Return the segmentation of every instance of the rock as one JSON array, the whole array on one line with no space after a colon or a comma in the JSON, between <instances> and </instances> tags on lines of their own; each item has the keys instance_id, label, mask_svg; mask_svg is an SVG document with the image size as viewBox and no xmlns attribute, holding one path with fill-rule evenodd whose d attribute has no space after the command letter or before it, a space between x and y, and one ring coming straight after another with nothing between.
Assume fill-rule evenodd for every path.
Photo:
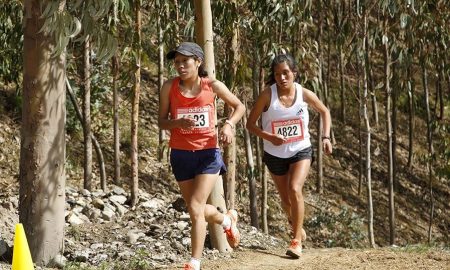
<instances>
[{"instance_id":1,"label":"rock","mask_svg":"<svg viewBox=\"0 0 450 270\"><path fill-rule=\"evenodd\" d=\"M127 200L128 199L124 196L120 195L114 195L109 197L109 201L118 203L119 204L124 204Z\"/></svg>"}]
</instances>

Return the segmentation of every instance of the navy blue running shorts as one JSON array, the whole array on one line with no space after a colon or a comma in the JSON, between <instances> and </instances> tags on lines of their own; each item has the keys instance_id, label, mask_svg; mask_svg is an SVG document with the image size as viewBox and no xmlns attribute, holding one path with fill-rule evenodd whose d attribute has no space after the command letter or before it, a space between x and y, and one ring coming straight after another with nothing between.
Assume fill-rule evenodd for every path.
<instances>
[{"instance_id":1,"label":"navy blue running shorts","mask_svg":"<svg viewBox=\"0 0 450 270\"><path fill-rule=\"evenodd\" d=\"M271 173L278 176L284 175L288 172L290 164L306 159L311 159L311 164L314 160L313 150L311 146L297 152L294 156L287 158L282 158L274 156L264 151L263 161L266 165Z\"/></svg>"},{"instance_id":2,"label":"navy blue running shorts","mask_svg":"<svg viewBox=\"0 0 450 270\"><path fill-rule=\"evenodd\" d=\"M214 148L210 149L198 150L194 151L190 150L185 150L171 149L170 158L171 167L177 181L182 181L192 179L197 175L202 174L215 174L220 173L220 175L226 173L226 168L221 154L219 148Z\"/></svg>"}]
</instances>

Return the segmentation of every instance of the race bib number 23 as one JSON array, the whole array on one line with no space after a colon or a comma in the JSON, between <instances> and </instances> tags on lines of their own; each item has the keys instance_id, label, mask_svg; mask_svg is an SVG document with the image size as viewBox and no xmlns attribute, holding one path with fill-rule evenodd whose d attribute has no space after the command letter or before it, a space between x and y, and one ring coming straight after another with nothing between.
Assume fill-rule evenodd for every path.
<instances>
[{"instance_id":1,"label":"race bib number 23","mask_svg":"<svg viewBox=\"0 0 450 270\"><path fill-rule=\"evenodd\" d=\"M195 127L191 130L183 130L183 132L192 133L196 133L204 131L209 130L210 126L210 109L209 105L204 107L198 107L178 108L177 111L177 119L182 118L189 118L194 120L195 122Z\"/></svg>"}]
</instances>

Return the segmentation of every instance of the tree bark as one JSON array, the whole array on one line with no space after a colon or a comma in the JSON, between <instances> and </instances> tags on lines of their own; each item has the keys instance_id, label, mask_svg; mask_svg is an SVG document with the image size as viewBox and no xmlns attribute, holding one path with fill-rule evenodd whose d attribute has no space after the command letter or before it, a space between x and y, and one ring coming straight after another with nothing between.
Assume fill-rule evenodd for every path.
<instances>
[{"instance_id":1,"label":"tree bark","mask_svg":"<svg viewBox=\"0 0 450 270\"><path fill-rule=\"evenodd\" d=\"M390 54L389 41L385 40L383 49L384 61L384 80L386 96L386 123L388 158L388 183L389 205L390 245L393 245L395 241L395 220L394 216L395 211L394 206L394 189L393 166L393 152L392 129L392 116L391 103L392 99L391 97L392 91L390 87L390 77L391 73L390 66ZM387 34L387 17L384 21L385 37Z\"/></svg>"},{"instance_id":2,"label":"tree bark","mask_svg":"<svg viewBox=\"0 0 450 270\"><path fill-rule=\"evenodd\" d=\"M91 133L92 135L91 126L91 112L90 108L91 100L91 74L90 51L90 39L89 34L85 39L83 52L84 68L84 80L83 111L83 124L84 146L84 189L91 191L92 189L92 146Z\"/></svg>"},{"instance_id":3,"label":"tree bark","mask_svg":"<svg viewBox=\"0 0 450 270\"><path fill-rule=\"evenodd\" d=\"M316 190L319 194L323 194L323 143L321 138L323 134L323 128L322 117L318 116L318 125L317 140L318 144L317 149L317 166L318 176L316 184ZM322 41L323 23L322 12L320 12L319 15L318 31L317 36L319 65L318 70L318 80L319 88L316 93L319 98L323 98L321 94L323 89L323 62ZM318 8L321 9L321 4L322 0L318 0Z\"/></svg>"},{"instance_id":4,"label":"tree bark","mask_svg":"<svg viewBox=\"0 0 450 270\"><path fill-rule=\"evenodd\" d=\"M214 50L213 43L212 20L211 5L209 0L195 0L194 5L196 22L195 26L196 32L196 42L203 48L205 55L205 69L208 73L208 77L213 80L215 79L215 73ZM228 244L225 235L221 226L216 224L209 224L209 229L212 246L221 252L229 252L233 250ZM217 207L226 212L226 206L224 198L223 183L222 177L220 176L216 183L216 184L208 199L208 203Z\"/></svg>"},{"instance_id":5,"label":"tree bark","mask_svg":"<svg viewBox=\"0 0 450 270\"><path fill-rule=\"evenodd\" d=\"M119 97L117 83L118 85L119 73L119 57L116 51L112 59L113 87L112 85L113 91L113 121L114 143L114 183L118 186L120 183L121 172L120 151L120 138L119 115Z\"/></svg>"},{"instance_id":6,"label":"tree bark","mask_svg":"<svg viewBox=\"0 0 450 270\"><path fill-rule=\"evenodd\" d=\"M433 182L433 166L432 159L434 155L434 150L432 140L432 132L431 121L432 121L430 108L429 103L429 97L428 82L427 71L425 62L425 55L421 55L422 80L425 98L426 117L427 121L426 120L427 126L427 134L428 152L429 154L427 160L427 165L429 185L430 204L429 205L429 216L428 239L428 243L431 244L432 240L432 229L434 213ZM422 48L422 53L424 52L424 48Z\"/></svg>"},{"instance_id":7,"label":"tree bark","mask_svg":"<svg viewBox=\"0 0 450 270\"><path fill-rule=\"evenodd\" d=\"M374 248L375 244L373 228L373 201L372 196L371 173L371 130L368 112L367 108L368 98L368 83L367 72L368 60L365 56L363 63L363 91L364 89L363 98L363 109L362 107L364 121L365 125L366 141L366 172L365 174L367 179L368 209L368 233L370 245ZM363 44L364 50L368 50L366 44L367 44L368 24L368 20L366 10L364 10L363 21Z\"/></svg>"},{"instance_id":8,"label":"tree bark","mask_svg":"<svg viewBox=\"0 0 450 270\"><path fill-rule=\"evenodd\" d=\"M162 25L160 16L159 15L157 20L158 30L158 87L159 91L162 87L164 82L164 53L163 32ZM162 161L162 160L164 156L164 152L165 148L168 152L169 150L168 148L167 150L168 144L166 140L166 134L165 130L161 129L159 129L159 130L158 161Z\"/></svg>"},{"instance_id":9,"label":"tree bark","mask_svg":"<svg viewBox=\"0 0 450 270\"><path fill-rule=\"evenodd\" d=\"M247 122L245 116L243 119L243 125L245 145L245 149L247 161L247 177L249 185L250 212L251 226L255 227L255 228L259 229L259 222L257 204L257 193L256 186L255 171L253 157L253 153L251 143L250 135L249 131L245 127ZM247 107L247 103L245 100L245 104Z\"/></svg>"},{"instance_id":10,"label":"tree bark","mask_svg":"<svg viewBox=\"0 0 450 270\"><path fill-rule=\"evenodd\" d=\"M413 162L414 139L414 120L415 116L414 103L414 98L415 84L414 79L411 73L411 67L412 63L409 63L407 69L407 81L408 103L409 107L408 118L408 123L409 127L408 136L408 161L407 166L410 170L411 169Z\"/></svg>"},{"instance_id":11,"label":"tree bark","mask_svg":"<svg viewBox=\"0 0 450 270\"><path fill-rule=\"evenodd\" d=\"M138 200L138 134L139 112L139 105L141 74L140 62L141 60L141 0L137 0L135 3L135 42L134 47L136 52L135 63L134 80L134 84L132 98L132 108L131 131L131 153L130 151L131 159L132 180L131 197L131 206L133 207L137 204Z\"/></svg>"},{"instance_id":12,"label":"tree bark","mask_svg":"<svg viewBox=\"0 0 450 270\"><path fill-rule=\"evenodd\" d=\"M60 55L51 56L56 44L52 37L41 31L44 21L41 17L42 12L41 1L30 0L24 2L24 23L23 80L22 120L20 158L19 221L23 224L28 240L28 244L33 260L37 265L44 266L64 250L64 230L65 220L64 216L65 200L65 125L66 121L65 90L64 80L66 64L64 50ZM65 9L65 1L60 1L60 10Z\"/></svg>"}]
</instances>

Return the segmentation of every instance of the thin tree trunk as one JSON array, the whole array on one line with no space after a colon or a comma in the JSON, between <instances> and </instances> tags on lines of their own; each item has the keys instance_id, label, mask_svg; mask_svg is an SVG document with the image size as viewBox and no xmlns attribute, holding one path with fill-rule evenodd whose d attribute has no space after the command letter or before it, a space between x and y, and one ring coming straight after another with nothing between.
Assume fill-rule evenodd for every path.
<instances>
[{"instance_id":1,"label":"thin tree trunk","mask_svg":"<svg viewBox=\"0 0 450 270\"><path fill-rule=\"evenodd\" d=\"M158 16L157 20L158 30L158 65L158 88L160 91L164 82L164 50L163 35L163 31L161 21L161 16ZM164 156L164 151L168 147L168 143L166 141L166 136L165 130L161 129L159 129L159 130L158 161L162 161L162 160Z\"/></svg>"},{"instance_id":2,"label":"thin tree trunk","mask_svg":"<svg viewBox=\"0 0 450 270\"><path fill-rule=\"evenodd\" d=\"M362 195L362 184L364 176L365 171L364 170L364 161L363 152L364 142L363 137L362 122L363 118L361 112L362 112L363 104L362 94L361 79L361 73L360 71L362 67L362 65L358 55L356 54L355 54L357 70L357 84L359 103L358 124L358 128L359 150L359 164L358 187L358 195Z\"/></svg>"},{"instance_id":3,"label":"thin tree trunk","mask_svg":"<svg viewBox=\"0 0 450 270\"><path fill-rule=\"evenodd\" d=\"M317 139L318 144L317 149L317 166L318 176L316 186L316 190L319 194L323 194L323 142L321 138L323 134L323 128L322 117L318 117L318 130L317 134L318 140ZM319 21L317 39L318 44L319 62L318 73L319 89L317 89L317 95L320 99L322 97L321 93L323 88L323 76L322 78L323 70L323 61L322 42L323 20L322 15L322 11L319 14ZM322 0L318 0L318 7L320 11L322 3L321 5Z\"/></svg>"},{"instance_id":4,"label":"thin tree trunk","mask_svg":"<svg viewBox=\"0 0 450 270\"><path fill-rule=\"evenodd\" d=\"M252 149L250 136L249 132L245 127L247 122L245 116L243 119L243 126L245 145L245 149L247 161L247 175L249 186L250 211L251 226L255 227L255 228L259 229L257 202L257 193L256 186L255 171L253 159L253 153ZM246 107L248 102L245 102Z\"/></svg>"},{"instance_id":5,"label":"thin tree trunk","mask_svg":"<svg viewBox=\"0 0 450 270\"><path fill-rule=\"evenodd\" d=\"M384 80L386 96L386 123L388 158L388 182L389 204L389 214L390 236L390 245L394 245L395 235L394 203L393 164L393 152L392 129L392 124L391 97L392 91L390 87L390 77L391 73L390 68L390 57L389 44L387 40L384 44L384 51L383 49L384 57ZM384 24L385 32L384 34L387 35L387 18L385 18Z\"/></svg>"},{"instance_id":6,"label":"thin tree trunk","mask_svg":"<svg viewBox=\"0 0 450 270\"><path fill-rule=\"evenodd\" d=\"M429 205L429 216L428 239L428 243L431 244L432 238L432 229L434 213L433 176L433 169L432 158L434 154L434 150L432 142L432 138L431 121L432 121L429 103L429 98L428 81L427 72L425 64L425 56L423 55L421 56L422 78L423 86L425 98L425 103L427 122L426 120L427 126L427 134L428 152L429 154L427 162L427 166L429 181L430 204ZM424 49L422 49L423 54Z\"/></svg>"},{"instance_id":7,"label":"thin tree trunk","mask_svg":"<svg viewBox=\"0 0 450 270\"><path fill-rule=\"evenodd\" d=\"M268 205L268 174L267 169L265 165L262 160L263 152L263 140L257 140L257 146L255 146L259 148L258 152L261 154L257 157L259 163L261 164L260 170L262 171L262 176L261 180L262 184L262 202L261 206L262 220L263 232L268 234L268 219L267 215ZM259 91L258 95L264 90L264 86L265 74L263 65L259 65L259 80L258 87ZM259 122L260 127L262 127L262 120L260 117ZM263 46L263 55L266 50L266 46Z\"/></svg>"},{"instance_id":8,"label":"thin tree trunk","mask_svg":"<svg viewBox=\"0 0 450 270\"><path fill-rule=\"evenodd\" d=\"M267 168L264 164L263 166L262 181L262 220L263 232L267 234L269 233L268 228L267 210L268 208L268 172Z\"/></svg>"},{"instance_id":9,"label":"thin tree trunk","mask_svg":"<svg viewBox=\"0 0 450 270\"><path fill-rule=\"evenodd\" d=\"M113 120L114 142L114 183L119 186L120 182L121 173L120 171L121 167L120 156L120 138L119 115L119 96L118 91L119 67L119 57L116 51L112 59L113 79Z\"/></svg>"},{"instance_id":10,"label":"thin tree trunk","mask_svg":"<svg viewBox=\"0 0 450 270\"><path fill-rule=\"evenodd\" d=\"M90 111L91 93L91 81L90 46L90 38L88 34L84 43L84 48L83 52L84 58L84 79L83 112L84 126L83 124L84 146L84 188L90 191L92 190L92 156L91 125L91 115Z\"/></svg>"},{"instance_id":11,"label":"thin tree trunk","mask_svg":"<svg viewBox=\"0 0 450 270\"><path fill-rule=\"evenodd\" d=\"M215 67L214 50L212 26L212 18L211 5L209 0L195 0L194 5L196 21L195 29L196 31L196 42L203 48L205 55L205 69L208 73L208 77L213 80L215 79ZM210 223L209 226L210 237L212 246L221 252L228 252L232 251L231 247L228 244L222 229L220 225ZM214 188L211 193L208 199L208 203L217 207L226 212L226 207L223 188L223 181L222 177L219 177Z\"/></svg>"},{"instance_id":12,"label":"thin tree trunk","mask_svg":"<svg viewBox=\"0 0 450 270\"><path fill-rule=\"evenodd\" d=\"M367 64L368 60L366 57L363 62L363 83L364 87L363 100L363 115L365 124L366 142L366 170L368 202L368 227L369 241L372 248L374 248L375 244L373 228L373 205L372 196L371 173L371 130L367 108L368 96L368 91ZM364 26L363 31L364 29L364 49L367 50L366 46L366 42L368 31L368 21L366 11L364 10L363 20Z\"/></svg>"},{"instance_id":13,"label":"thin tree trunk","mask_svg":"<svg viewBox=\"0 0 450 270\"><path fill-rule=\"evenodd\" d=\"M252 91L253 100L256 100L259 94L259 65L258 50L254 49L256 50L253 50L252 69L252 85L253 93ZM260 145L260 141L261 141L260 137L251 135L254 139L255 150L256 160L256 170L257 176L256 174L257 179L261 180L262 178L262 166L263 166L261 157L262 155Z\"/></svg>"},{"instance_id":14,"label":"thin tree trunk","mask_svg":"<svg viewBox=\"0 0 450 270\"><path fill-rule=\"evenodd\" d=\"M414 79L411 73L411 67L412 63L409 63L407 69L407 87L408 93L409 115L409 123L408 142L409 140L408 149L408 160L407 167L411 169L413 162L414 136L413 138L414 130L414 117L415 113L414 106L414 98L415 84Z\"/></svg>"},{"instance_id":15,"label":"thin tree trunk","mask_svg":"<svg viewBox=\"0 0 450 270\"><path fill-rule=\"evenodd\" d=\"M64 216L65 200L65 148L66 100L64 79L66 64L65 60L66 56L64 50L60 55L51 56L56 46L52 37L40 30L45 20L41 17L43 9L41 1L30 0L24 2L24 21L23 36L24 40L23 57L23 80L22 119L20 153L19 196L19 222L23 224L29 247L34 263L40 266L45 266L64 251L64 232L65 220ZM63 11L65 7L65 1L60 1L59 11Z\"/></svg>"},{"instance_id":16,"label":"thin tree trunk","mask_svg":"<svg viewBox=\"0 0 450 270\"><path fill-rule=\"evenodd\" d=\"M346 116L345 99L345 90L344 79L344 75L343 58L342 45L338 45L338 50L339 58L338 56L339 62L339 70L340 90L340 94L341 110L340 108L341 119L344 125L345 123Z\"/></svg>"},{"instance_id":17,"label":"thin tree trunk","mask_svg":"<svg viewBox=\"0 0 450 270\"><path fill-rule=\"evenodd\" d=\"M238 19L237 16L233 22L232 36L229 40L229 53L227 56L229 70L225 75L225 83L229 88L232 93L236 94L235 82L238 65L239 65L240 55L239 44ZM226 193L225 193L227 205L229 209L235 209L235 201L236 157L236 138L230 144L225 147L224 155L225 157L225 164L227 167L227 173L225 174L226 182ZM224 117L228 117L230 113L229 112L230 107L225 106ZM237 4L235 0L231 1L233 11L237 10Z\"/></svg>"},{"instance_id":18,"label":"thin tree trunk","mask_svg":"<svg viewBox=\"0 0 450 270\"><path fill-rule=\"evenodd\" d=\"M397 66L395 62L392 65L392 77L393 87L391 87L392 99L392 113L391 117L392 129L392 172L393 188L393 192L392 196L394 197L394 192L398 190L399 185L397 177L397 112L398 96L400 87L399 80L399 76ZM394 206L394 200L391 205ZM395 209L393 207L393 212ZM395 224L395 219L394 222Z\"/></svg>"},{"instance_id":19,"label":"thin tree trunk","mask_svg":"<svg viewBox=\"0 0 450 270\"><path fill-rule=\"evenodd\" d=\"M99 143L94 134L91 131L91 138L94 148L96 152L98 163L100 174L100 181L102 190L105 191L107 190L106 183L106 175L104 159L100 144ZM73 106L75 110L76 115L82 126L84 125L84 121L83 116L81 112L80 106L78 104L74 92L73 94L72 88L67 78L65 79L66 83L66 88Z\"/></svg>"},{"instance_id":20,"label":"thin tree trunk","mask_svg":"<svg viewBox=\"0 0 450 270\"><path fill-rule=\"evenodd\" d=\"M135 58L134 83L132 98L132 108L131 131L131 153L130 151L131 159L132 180L131 195L131 206L133 207L137 204L138 200L138 134L139 112L139 105L141 74L140 64L141 58L141 0L137 0L135 3L135 43L135 47L136 54Z\"/></svg>"},{"instance_id":21,"label":"thin tree trunk","mask_svg":"<svg viewBox=\"0 0 450 270\"><path fill-rule=\"evenodd\" d=\"M371 98L372 109L372 113L375 127L378 127L379 123L378 102L377 104L376 90L374 86L375 82L373 75L372 63L371 59L370 48L368 44L367 52L367 56L369 60L368 63L368 77L369 83L368 81L369 90Z\"/></svg>"}]
</instances>

